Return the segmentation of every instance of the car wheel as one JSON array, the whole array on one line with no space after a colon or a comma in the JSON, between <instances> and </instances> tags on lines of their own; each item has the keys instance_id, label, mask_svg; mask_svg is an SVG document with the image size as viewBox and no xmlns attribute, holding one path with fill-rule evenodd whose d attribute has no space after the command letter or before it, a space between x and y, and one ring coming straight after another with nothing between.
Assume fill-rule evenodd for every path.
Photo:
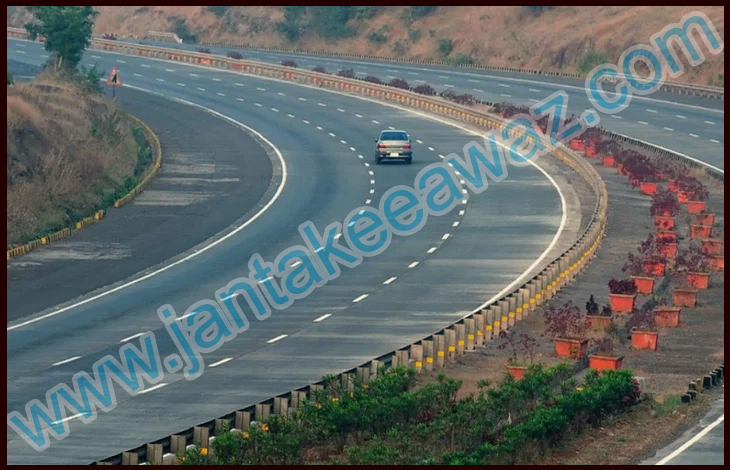
<instances>
[{"instance_id":1,"label":"car wheel","mask_svg":"<svg viewBox=\"0 0 730 470\"><path fill-rule=\"evenodd\" d=\"M379 165L380 163L381 165L382 159L380 157L375 157L375 163Z\"/></svg>"},{"instance_id":2,"label":"car wheel","mask_svg":"<svg viewBox=\"0 0 730 470\"><path fill-rule=\"evenodd\" d=\"M411 163L412 165L412 157L408 157L406 160L406 163L410 165Z\"/></svg>"}]
</instances>

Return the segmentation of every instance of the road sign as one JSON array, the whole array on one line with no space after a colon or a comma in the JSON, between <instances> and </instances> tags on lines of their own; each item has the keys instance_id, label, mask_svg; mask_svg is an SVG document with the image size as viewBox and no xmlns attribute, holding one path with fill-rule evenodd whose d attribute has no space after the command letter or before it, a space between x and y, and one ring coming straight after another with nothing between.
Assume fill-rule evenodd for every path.
<instances>
[{"instance_id":1,"label":"road sign","mask_svg":"<svg viewBox=\"0 0 730 470\"><path fill-rule=\"evenodd\" d=\"M113 87L122 86L122 84L121 79L117 70L116 67L112 67L111 73L110 74L106 82L106 84Z\"/></svg>"}]
</instances>

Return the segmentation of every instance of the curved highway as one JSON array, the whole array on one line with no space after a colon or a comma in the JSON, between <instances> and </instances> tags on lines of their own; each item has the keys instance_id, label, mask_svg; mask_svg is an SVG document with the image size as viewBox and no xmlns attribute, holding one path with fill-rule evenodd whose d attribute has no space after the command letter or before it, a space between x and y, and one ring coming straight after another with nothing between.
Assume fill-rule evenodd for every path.
<instances>
[{"instance_id":1,"label":"curved highway","mask_svg":"<svg viewBox=\"0 0 730 470\"><path fill-rule=\"evenodd\" d=\"M277 311L203 359L209 368L199 380L186 381L181 373L166 373L163 383L134 399L117 390L118 407L87 425L71 418L69 436L39 454L8 427L8 463L84 463L106 457L319 379L323 374L348 369L423 337L469 312L548 260L547 255L566 247L582 222L575 188L557 182L545 172L532 166L523 168L509 167L509 177L446 216L431 219L421 231L407 238L395 237L386 252L361 264L283 311ZM61 382L68 383L77 371L92 372L93 363L109 354L118 356L119 347L130 337L153 330L161 357L177 352L157 316L156 309L169 302L181 318L192 303L212 297L217 289L249 271L245 263L255 252L271 262L280 251L302 242L296 227L309 219L320 231L363 204L377 204L383 192L398 184L412 185L418 170L452 152L458 152L474 138L465 131L410 112L353 97L285 83L168 62L89 51L84 63L97 62L105 71L116 65L125 84L199 107L214 112L255 129L273 145L284 160L274 162L286 176L278 198L250 225L185 261L151 277L85 302L74 302L21 318L8 325L7 348L8 411L24 411L25 404ZM382 128L406 128L414 138L414 165L371 165L372 140ZM8 40L8 59L39 66L45 59L41 44ZM572 223L566 212L566 200L572 204Z\"/></svg>"},{"instance_id":2,"label":"curved highway","mask_svg":"<svg viewBox=\"0 0 730 470\"><path fill-rule=\"evenodd\" d=\"M489 102L507 102L529 106L559 90L564 90L569 95L568 114L580 115L582 111L593 107L586 95L583 81L561 77L525 75L518 73L369 60L262 51L234 49L248 59L279 64L284 60L294 60L299 67L310 69L316 65L322 66L331 74L343 68L352 68L359 79L369 75L376 76L386 82L396 77L405 79L412 85L429 84L438 91L450 88L458 93L469 93L481 100ZM634 95L628 108L612 117L601 114L601 125L608 130L637 138L697 158L724 170L724 101L676 94L660 91L645 97ZM179 48L195 51L197 46L137 41L162 47ZM212 53L224 55L232 49L216 47L209 47ZM711 56L706 60L718 60Z\"/></svg>"}]
</instances>

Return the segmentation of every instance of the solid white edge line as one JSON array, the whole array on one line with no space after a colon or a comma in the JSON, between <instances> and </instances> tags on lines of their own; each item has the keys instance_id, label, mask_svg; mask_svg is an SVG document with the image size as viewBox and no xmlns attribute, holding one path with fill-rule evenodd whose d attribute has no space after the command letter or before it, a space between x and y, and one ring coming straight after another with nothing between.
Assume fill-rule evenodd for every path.
<instances>
[{"instance_id":1,"label":"solid white edge line","mask_svg":"<svg viewBox=\"0 0 730 470\"><path fill-rule=\"evenodd\" d=\"M724 421L724 414L716 420L701 431L680 447L654 465L664 465L671 460L679 455L686 450L691 446Z\"/></svg>"},{"instance_id":2,"label":"solid white edge line","mask_svg":"<svg viewBox=\"0 0 730 470\"><path fill-rule=\"evenodd\" d=\"M202 105L178 98L169 97L167 98L202 110L242 128L255 135L265 143L272 148L280 162L282 169L282 180L273 197L255 214L248 220L228 234L195 252L179 260L134 280L76 303L38 317L7 327L7 331L11 331L63 313L77 307L91 302L109 295L146 280L173 268L209 250L236 235L263 215L278 199L283 191L287 180L287 166L281 151L269 140L262 134L250 127L230 117ZM126 87L147 93L165 96L164 94L131 85L127 83Z\"/></svg>"}]
</instances>

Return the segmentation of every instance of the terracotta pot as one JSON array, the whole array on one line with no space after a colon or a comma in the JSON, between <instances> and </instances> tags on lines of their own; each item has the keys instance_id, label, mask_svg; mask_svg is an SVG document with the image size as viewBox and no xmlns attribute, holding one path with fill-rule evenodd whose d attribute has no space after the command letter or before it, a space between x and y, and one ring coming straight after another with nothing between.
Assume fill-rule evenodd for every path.
<instances>
[{"instance_id":1,"label":"terracotta pot","mask_svg":"<svg viewBox=\"0 0 730 470\"><path fill-rule=\"evenodd\" d=\"M710 226L714 225L715 215L710 213L706 213L698 216L695 216L696 222L697 224L705 226Z\"/></svg>"},{"instance_id":2,"label":"terracotta pot","mask_svg":"<svg viewBox=\"0 0 730 470\"><path fill-rule=\"evenodd\" d=\"M677 235L675 231L669 230L656 230L656 236L657 240L664 243L677 243Z\"/></svg>"},{"instance_id":3,"label":"terracotta pot","mask_svg":"<svg viewBox=\"0 0 730 470\"><path fill-rule=\"evenodd\" d=\"M678 248L678 243L660 243L658 246L659 253L663 256L669 259L675 259L677 254Z\"/></svg>"},{"instance_id":4,"label":"terracotta pot","mask_svg":"<svg viewBox=\"0 0 730 470\"><path fill-rule=\"evenodd\" d=\"M707 260L711 267L714 271L723 272L724 272L724 255L718 255L714 256L710 256Z\"/></svg>"},{"instance_id":5,"label":"terracotta pot","mask_svg":"<svg viewBox=\"0 0 730 470\"><path fill-rule=\"evenodd\" d=\"M661 306L663 307L658 307L653 310L654 314L655 320L658 326L665 327L676 327L679 325L680 319L681 308L679 307Z\"/></svg>"},{"instance_id":6,"label":"terracotta pot","mask_svg":"<svg viewBox=\"0 0 730 470\"><path fill-rule=\"evenodd\" d=\"M637 288L637 292L640 294L650 294L653 292L654 282L654 277L631 276Z\"/></svg>"},{"instance_id":7,"label":"terracotta pot","mask_svg":"<svg viewBox=\"0 0 730 470\"><path fill-rule=\"evenodd\" d=\"M630 295L614 294L610 293L609 296L610 305L612 310L617 313L627 313L633 311L636 295Z\"/></svg>"},{"instance_id":8,"label":"terracotta pot","mask_svg":"<svg viewBox=\"0 0 730 470\"><path fill-rule=\"evenodd\" d=\"M710 277L710 273L687 273L687 280L690 285L698 289L702 289L703 290L708 288L709 284Z\"/></svg>"},{"instance_id":9,"label":"terracotta pot","mask_svg":"<svg viewBox=\"0 0 730 470\"><path fill-rule=\"evenodd\" d=\"M668 216L655 216L655 227L659 230L673 230L675 226L675 218Z\"/></svg>"},{"instance_id":10,"label":"terracotta pot","mask_svg":"<svg viewBox=\"0 0 730 470\"><path fill-rule=\"evenodd\" d=\"M655 215L658 217L674 217L669 210L665 210L658 214Z\"/></svg>"},{"instance_id":11,"label":"terracotta pot","mask_svg":"<svg viewBox=\"0 0 730 470\"><path fill-rule=\"evenodd\" d=\"M570 147L575 150L583 150L585 147L585 142L581 140L575 139L570 141Z\"/></svg>"},{"instance_id":12,"label":"terracotta pot","mask_svg":"<svg viewBox=\"0 0 730 470\"><path fill-rule=\"evenodd\" d=\"M713 239L710 238L702 240L702 244L701 249L703 253L711 255L716 255L722 253L724 243L723 239Z\"/></svg>"},{"instance_id":13,"label":"terracotta pot","mask_svg":"<svg viewBox=\"0 0 730 470\"><path fill-rule=\"evenodd\" d=\"M648 195L652 195L656 194L657 190L657 183L649 182L641 182L639 186L640 191L644 194Z\"/></svg>"},{"instance_id":14,"label":"terracotta pot","mask_svg":"<svg viewBox=\"0 0 730 470\"><path fill-rule=\"evenodd\" d=\"M597 156L597 152L595 146L589 145L591 146L586 146L585 151L585 156L588 157L595 157Z\"/></svg>"},{"instance_id":15,"label":"terracotta pot","mask_svg":"<svg viewBox=\"0 0 730 470\"><path fill-rule=\"evenodd\" d=\"M682 204L684 204L688 203L692 195L688 193L680 190L678 190L677 193L678 202Z\"/></svg>"},{"instance_id":16,"label":"terracotta pot","mask_svg":"<svg viewBox=\"0 0 730 470\"><path fill-rule=\"evenodd\" d=\"M558 338L555 341L555 349L556 355L560 358L565 358L578 359L584 357L587 350L588 340L581 340Z\"/></svg>"},{"instance_id":17,"label":"terracotta pot","mask_svg":"<svg viewBox=\"0 0 730 470\"><path fill-rule=\"evenodd\" d=\"M507 368L508 373L512 375L516 380L520 380L524 378L524 375L527 368L525 367L508 365Z\"/></svg>"},{"instance_id":18,"label":"terracotta pot","mask_svg":"<svg viewBox=\"0 0 730 470\"><path fill-rule=\"evenodd\" d=\"M712 226L706 225L690 224L690 239L701 238L708 238L711 236Z\"/></svg>"},{"instance_id":19,"label":"terracotta pot","mask_svg":"<svg viewBox=\"0 0 730 470\"><path fill-rule=\"evenodd\" d=\"M701 213L706 211L706 205L705 201L688 201L687 204L687 209L688 213L693 214Z\"/></svg>"},{"instance_id":20,"label":"terracotta pot","mask_svg":"<svg viewBox=\"0 0 730 470\"><path fill-rule=\"evenodd\" d=\"M628 173L625 169L624 164L617 164L617 170L618 174L626 176L628 175Z\"/></svg>"},{"instance_id":21,"label":"terracotta pot","mask_svg":"<svg viewBox=\"0 0 730 470\"><path fill-rule=\"evenodd\" d=\"M666 263L662 261L644 261L643 266L644 272L651 275L656 277L660 277L664 276Z\"/></svg>"},{"instance_id":22,"label":"terracotta pot","mask_svg":"<svg viewBox=\"0 0 730 470\"><path fill-rule=\"evenodd\" d=\"M673 305L679 307L685 307L692 308L696 306L697 294L697 290L690 288L675 288L673 292Z\"/></svg>"},{"instance_id":23,"label":"terracotta pot","mask_svg":"<svg viewBox=\"0 0 730 470\"><path fill-rule=\"evenodd\" d=\"M603 166L610 167L614 167L616 166L616 162L615 157L609 155L605 155L602 160Z\"/></svg>"},{"instance_id":24,"label":"terracotta pot","mask_svg":"<svg viewBox=\"0 0 730 470\"><path fill-rule=\"evenodd\" d=\"M622 366L623 356L615 357L611 356L593 355L589 355L589 368L599 371L608 370L619 370Z\"/></svg>"},{"instance_id":25,"label":"terracotta pot","mask_svg":"<svg viewBox=\"0 0 730 470\"><path fill-rule=\"evenodd\" d=\"M606 330L610 328L613 322L612 317L608 316L598 316L586 315L588 326L593 330Z\"/></svg>"},{"instance_id":26,"label":"terracotta pot","mask_svg":"<svg viewBox=\"0 0 730 470\"><path fill-rule=\"evenodd\" d=\"M632 331L631 336L632 349L643 350L649 350L654 351L657 349L658 341L658 332Z\"/></svg>"},{"instance_id":27,"label":"terracotta pot","mask_svg":"<svg viewBox=\"0 0 730 470\"><path fill-rule=\"evenodd\" d=\"M679 187L676 181L677 180L669 180L668 183L668 191L673 192L675 193L679 191Z\"/></svg>"}]
</instances>

